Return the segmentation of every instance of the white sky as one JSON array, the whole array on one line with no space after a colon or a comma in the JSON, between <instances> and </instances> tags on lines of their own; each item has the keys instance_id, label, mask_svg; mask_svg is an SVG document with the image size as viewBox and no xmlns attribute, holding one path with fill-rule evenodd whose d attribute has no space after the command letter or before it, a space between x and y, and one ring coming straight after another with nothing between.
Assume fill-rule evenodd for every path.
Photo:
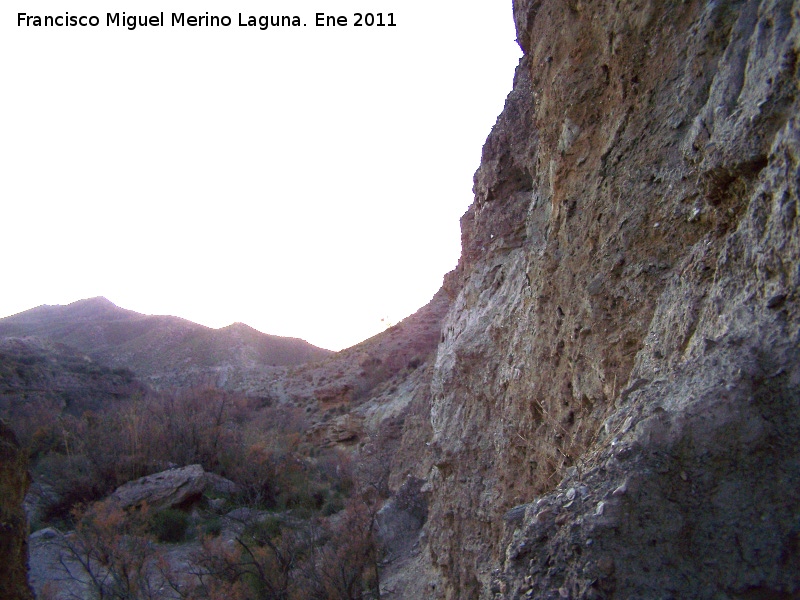
<instances>
[{"instance_id":1,"label":"white sky","mask_svg":"<svg viewBox=\"0 0 800 600\"><path fill-rule=\"evenodd\" d=\"M0 198L0 318L42 304L63 304L100 294L122 307L150 314L174 314L216 328L239 320L267 333L299 337L331 350L350 346L384 329L383 318L395 323L425 304L440 287L443 274L454 267L460 254L459 218L472 201L472 176L479 163L481 147L503 105L520 52L515 39L510 3L445 0L306 0L264 2L15 0L2 2L0 40ZM17 13L99 15L102 25L92 28L17 27ZM397 27L314 27L314 13L351 15L358 12L393 13ZM165 12L165 27L130 30L105 26L106 12L144 15ZM206 13L233 17L228 28L181 28L169 26L170 12ZM238 15L300 15L306 27L258 29L237 26Z\"/></svg>"}]
</instances>

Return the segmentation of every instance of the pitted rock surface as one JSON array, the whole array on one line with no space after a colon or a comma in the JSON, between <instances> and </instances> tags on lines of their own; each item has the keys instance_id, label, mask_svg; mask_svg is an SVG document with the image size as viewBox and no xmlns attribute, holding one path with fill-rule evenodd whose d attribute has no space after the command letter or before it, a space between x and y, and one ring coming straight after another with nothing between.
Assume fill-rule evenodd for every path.
<instances>
[{"instance_id":1,"label":"pitted rock surface","mask_svg":"<svg viewBox=\"0 0 800 600\"><path fill-rule=\"evenodd\" d=\"M786 598L800 595L797 483L800 479L798 296L800 277L798 54L800 50L800 3L791 1L685 2L514 0L514 16L523 55L504 109L486 143L474 184L475 201L462 219L462 259L444 287L455 297L444 324L431 384L430 508L425 530L428 559L442 578L434 594L449 598Z\"/></svg>"}]
</instances>

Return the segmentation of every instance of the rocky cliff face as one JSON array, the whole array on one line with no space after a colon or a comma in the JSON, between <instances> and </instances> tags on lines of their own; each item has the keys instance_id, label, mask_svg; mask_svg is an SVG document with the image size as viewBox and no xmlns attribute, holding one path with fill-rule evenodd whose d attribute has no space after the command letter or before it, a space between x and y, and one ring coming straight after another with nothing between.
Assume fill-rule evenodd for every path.
<instances>
[{"instance_id":1,"label":"rocky cliff face","mask_svg":"<svg viewBox=\"0 0 800 600\"><path fill-rule=\"evenodd\" d=\"M652 598L788 598L800 595L800 450L800 349L798 342L800 135L797 100L800 3L786 0L702 2L514 0L514 16L523 56L505 107L485 145L474 188L475 201L462 220L463 254L458 268L445 282L455 301L444 323L432 380L428 538L427 559L442 579L433 592L451 598Z\"/></svg>"},{"instance_id":2,"label":"rocky cliff face","mask_svg":"<svg viewBox=\"0 0 800 600\"><path fill-rule=\"evenodd\" d=\"M0 597L10 600L28 600L33 598L27 580L27 565L28 557L27 546L28 524L22 508L22 502L30 483L27 467L27 457L20 449L14 434L4 421L0 421Z\"/></svg>"}]
</instances>

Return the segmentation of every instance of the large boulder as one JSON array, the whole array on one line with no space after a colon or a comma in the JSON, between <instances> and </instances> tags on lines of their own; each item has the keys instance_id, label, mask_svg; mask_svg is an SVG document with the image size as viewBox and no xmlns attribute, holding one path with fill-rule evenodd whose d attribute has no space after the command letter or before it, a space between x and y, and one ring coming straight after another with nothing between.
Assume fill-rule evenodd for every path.
<instances>
[{"instance_id":1,"label":"large boulder","mask_svg":"<svg viewBox=\"0 0 800 600\"><path fill-rule=\"evenodd\" d=\"M124 508L134 508L146 504L153 509L161 509L185 505L199 498L203 493L209 481L207 474L199 464L170 469L129 482L121 486L114 491L110 498Z\"/></svg>"}]
</instances>

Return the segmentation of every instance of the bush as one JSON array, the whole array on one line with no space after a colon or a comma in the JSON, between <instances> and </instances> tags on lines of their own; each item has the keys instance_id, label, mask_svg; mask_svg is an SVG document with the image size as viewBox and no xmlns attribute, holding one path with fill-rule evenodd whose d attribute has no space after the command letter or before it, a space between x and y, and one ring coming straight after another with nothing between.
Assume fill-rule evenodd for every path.
<instances>
[{"instance_id":1,"label":"bush","mask_svg":"<svg viewBox=\"0 0 800 600\"><path fill-rule=\"evenodd\" d=\"M126 599L187 598L189 591L173 569L164 549L156 547L145 530L143 519L149 516L147 512L127 513L111 502L99 502L86 509L77 509L72 513L76 528L70 535L56 535L52 540L61 558L52 565L52 569L61 569L63 576L54 576L47 585L49 589L42 594L42 598L78 598L75 589L83 591L80 598ZM176 595L164 591L174 591Z\"/></svg>"},{"instance_id":2,"label":"bush","mask_svg":"<svg viewBox=\"0 0 800 600\"><path fill-rule=\"evenodd\" d=\"M243 533L243 538L253 542L259 546L263 546L268 542L280 537L282 533L282 522L279 516L271 515L260 520L251 522L247 524Z\"/></svg>"},{"instance_id":3,"label":"bush","mask_svg":"<svg viewBox=\"0 0 800 600\"><path fill-rule=\"evenodd\" d=\"M203 533L208 536L215 537L219 536L222 531L222 523L219 517L215 517L203 523Z\"/></svg>"},{"instance_id":4,"label":"bush","mask_svg":"<svg viewBox=\"0 0 800 600\"><path fill-rule=\"evenodd\" d=\"M171 543L177 543L183 541L185 537L188 524L188 517L186 513L176 509L164 509L153 516L150 528L151 532L160 542Z\"/></svg>"},{"instance_id":5,"label":"bush","mask_svg":"<svg viewBox=\"0 0 800 600\"><path fill-rule=\"evenodd\" d=\"M323 506L321 511L324 516L330 516L343 510L345 506L344 498L338 493L333 493L328 498Z\"/></svg>"},{"instance_id":6,"label":"bush","mask_svg":"<svg viewBox=\"0 0 800 600\"><path fill-rule=\"evenodd\" d=\"M51 452L39 461L35 468L35 473L38 479L52 486L53 494L51 500L42 507L42 521L46 523L61 521L62 525L70 522L70 512L75 505L82 504L87 504L100 498L110 491L99 478L91 462L84 455L68 456Z\"/></svg>"}]
</instances>

